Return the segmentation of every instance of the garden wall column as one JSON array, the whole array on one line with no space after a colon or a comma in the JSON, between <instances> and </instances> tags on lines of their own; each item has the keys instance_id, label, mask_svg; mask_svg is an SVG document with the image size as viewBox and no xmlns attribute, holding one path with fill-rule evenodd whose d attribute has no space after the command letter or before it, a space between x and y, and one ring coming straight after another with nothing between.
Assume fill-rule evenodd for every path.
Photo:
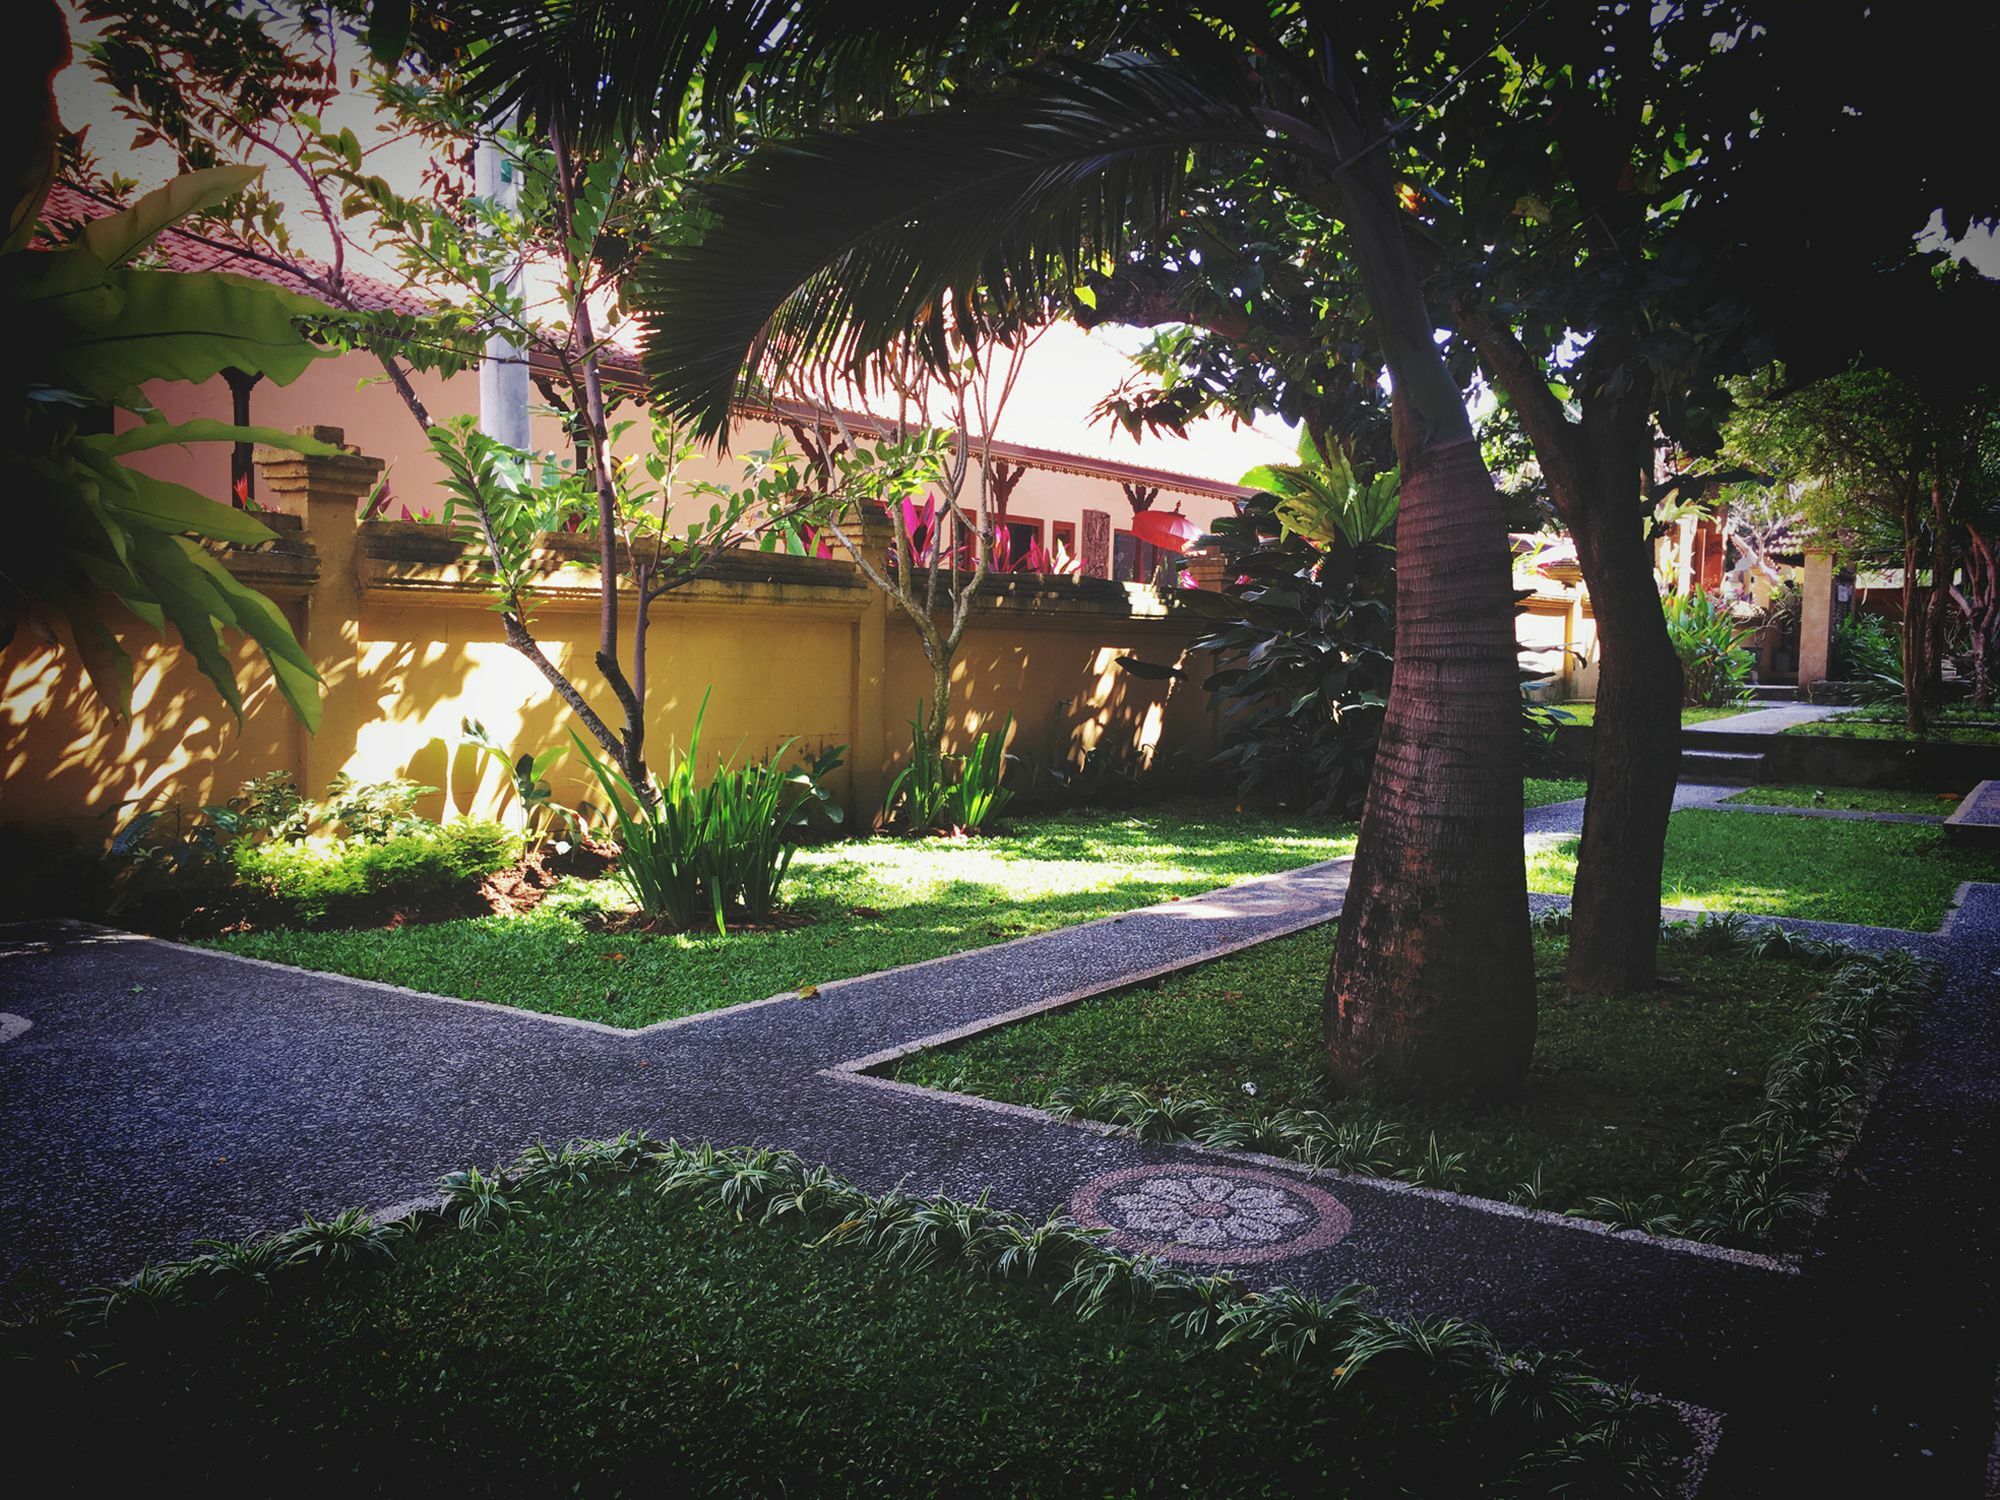
<instances>
[{"instance_id":1,"label":"garden wall column","mask_svg":"<svg viewBox=\"0 0 2000 1500\"><path fill-rule=\"evenodd\" d=\"M1800 638L1797 682L1806 688L1829 677L1835 600L1833 559L1830 551L1809 549L1805 554L1801 577Z\"/></svg>"},{"instance_id":2,"label":"garden wall column","mask_svg":"<svg viewBox=\"0 0 2000 1500\"><path fill-rule=\"evenodd\" d=\"M362 591L358 567L357 531L359 502L374 490L385 464L351 449L328 456L306 456L262 447L256 453L262 498L271 508L302 517L306 541L318 555L319 573L304 603L300 640L321 674L322 722L316 734L302 730L299 787L309 796L318 796L354 755L362 727L376 706L361 689L359 644ZM345 434L341 428L318 426L299 430L328 444L342 445Z\"/></svg>"}]
</instances>

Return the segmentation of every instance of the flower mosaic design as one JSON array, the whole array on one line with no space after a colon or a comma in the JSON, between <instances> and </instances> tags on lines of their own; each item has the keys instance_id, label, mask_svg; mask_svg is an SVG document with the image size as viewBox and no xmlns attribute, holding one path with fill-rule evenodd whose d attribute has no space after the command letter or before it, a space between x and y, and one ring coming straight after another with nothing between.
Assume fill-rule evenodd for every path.
<instances>
[{"instance_id":1,"label":"flower mosaic design","mask_svg":"<svg viewBox=\"0 0 2000 1500\"><path fill-rule=\"evenodd\" d=\"M1110 1230L1120 1247L1175 1259L1213 1263L1237 1263L1289 1257L1335 1243L1346 1233L1352 1219L1346 1207L1324 1191L1273 1173L1246 1168L1216 1168L1166 1165L1123 1169L1089 1180L1074 1196L1072 1210L1079 1222Z\"/></svg>"},{"instance_id":2,"label":"flower mosaic design","mask_svg":"<svg viewBox=\"0 0 2000 1500\"><path fill-rule=\"evenodd\" d=\"M1223 1176L1206 1174L1194 1177L1160 1176L1140 1180L1134 1191L1113 1194L1108 1201L1124 1227L1162 1236L1182 1245L1215 1248L1236 1244L1269 1245L1289 1237L1309 1216L1302 1207L1293 1207L1289 1194L1275 1188L1238 1182Z\"/></svg>"}]
</instances>

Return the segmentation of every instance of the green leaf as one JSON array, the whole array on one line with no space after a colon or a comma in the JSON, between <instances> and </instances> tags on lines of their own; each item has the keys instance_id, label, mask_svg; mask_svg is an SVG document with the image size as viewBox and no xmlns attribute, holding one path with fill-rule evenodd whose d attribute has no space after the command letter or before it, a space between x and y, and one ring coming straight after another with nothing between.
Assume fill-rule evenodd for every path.
<instances>
[{"instance_id":1,"label":"green leaf","mask_svg":"<svg viewBox=\"0 0 2000 1500\"><path fill-rule=\"evenodd\" d=\"M118 269L109 272L97 294L67 297L56 311L66 316L70 328L55 331L61 341L48 352L46 383L111 402L143 382L162 380L203 382L232 367L286 385L324 354L301 337L293 319L330 313L324 304L253 279L219 272L194 274Z\"/></svg>"},{"instance_id":2,"label":"green leaf","mask_svg":"<svg viewBox=\"0 0 2000 1500\"><path fill-rule=\"evenodd\" d=\"M180 422L143 425L120 433L82 437L77 441L107 455L116 456L163 446L199 442L254 443L313 456L335 456L342 451L338 446L299 433L259 426L241 426L205 417Z\"/></svg>"},{"instance_id":3,"label":"green leaf","mask_svg":"<svg viewBox=\"0 0 2000 1500\"><path fill-rule=\"evenodd\" d=\"M248 545L274 540L276 534L250 513L208 499L188 487L137 470L119 469L130 488L106 497L121 519L152 530L172 533L191 532L219 541Z\"/></svg>"},{"instance_id":4,"label":"green leaf","mask_svg":"<svg viewBox=\"0 0 2000 1500\"><path fill-rule=\"evenodd\" d=\"M186 173L142 197L129 208L89 222L82 230L79 243L104 266L115 266L148 245L160 232L192 214L230 199L262 174L263 167L219 166Z\"/></svg>"}]
</instances>

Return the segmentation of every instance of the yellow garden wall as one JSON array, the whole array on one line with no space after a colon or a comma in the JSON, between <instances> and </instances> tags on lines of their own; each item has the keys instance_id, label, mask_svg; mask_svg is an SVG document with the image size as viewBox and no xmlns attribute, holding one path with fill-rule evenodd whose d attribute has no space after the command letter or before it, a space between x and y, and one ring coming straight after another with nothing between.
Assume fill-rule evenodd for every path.
<instances>
[{"instance_id":1,"label":"yellow garden wall","mask_svg":"<svg viewBox=\"0 0 2000 1500\"><path fill-rule=\"evenodd\" d=\"M354 457L264 464L259 498L296 513L275 549L229 557L231 567L280 599L323 672L325 716L320 733L308 737L275 694L254 651L238 653L246 706L240 725L172 639L161 641L136 621L123 632L138 663L133 718L119 723L90 695L73 654L22 635L0 657L0 822L68 826L106 836L130 809L176 801L192 806L229 797L246 778L288 768L313 795L338 771L366 781L404 775L441 788L427 812L501 813L507 797L499 770L460 746L460 720L475 717L510 751L565 741L572 719L534 667L502 640L499 618L471 580L456 541L440 527L397 522L354 523L354 498L372 482L372 461ZM765 756L784 740L849 746L848 805L865 812L876 806L908 739L906 722L929 682L915 631L845 561L744 555L655 605L650 641L649 728L656 759L670 737L685 740L704 689L711 689L703 752ZM1215 726L1197 688L1131 677L1114 666L1118 654L1177 662L1193 632L1150 589L1106 581L1024 578L995 580L956 661L951 740L1015 714L1015 747L1043 761L1068 759L1100 744L1149 756L1211 749ZM550 540L548 599L534 623L539 639L609 720L614 712L591 664L597 629L595 572L559 562L587 551L568 539ZM586 768L572 755L555 773L558 796L584 795Z\"/></svg>"}]
</instances>

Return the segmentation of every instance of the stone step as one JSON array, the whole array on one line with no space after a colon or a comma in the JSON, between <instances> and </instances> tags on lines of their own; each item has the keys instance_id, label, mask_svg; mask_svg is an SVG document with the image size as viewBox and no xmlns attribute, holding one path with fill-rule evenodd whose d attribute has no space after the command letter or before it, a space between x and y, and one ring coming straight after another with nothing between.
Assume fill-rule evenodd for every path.
<instances>
[{"instance_id":1,"label":"stone step","mask_svg":"<svg viewBox=\"0 0 2000 1500\"><path fill-rule=\"evenodd\" d=\"M1762 753L1683 749L1681 754L1679 777L1680 781L1698 784L1748 785L1761 780L1766 758Z\"/></svg>"},{"instance_id":2,"label":"stone step","mask_svg":"<svg viewBox=\"0 0 2000 1500\"><path fill-rule=\"evenodd\" d=\"M1758 683L1752 685L1750 692L1751 700L1758 701L1792 702L1801 699L1801 690L1797 684L1771 683Z\"/></svg>"}]
</instances>

